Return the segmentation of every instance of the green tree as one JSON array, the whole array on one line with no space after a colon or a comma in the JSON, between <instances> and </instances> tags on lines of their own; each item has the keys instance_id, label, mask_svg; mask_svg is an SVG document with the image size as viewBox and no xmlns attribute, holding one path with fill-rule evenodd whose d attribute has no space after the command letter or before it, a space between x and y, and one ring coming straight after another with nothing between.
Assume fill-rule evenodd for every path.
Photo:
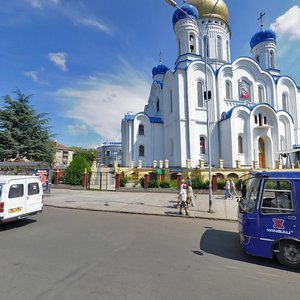
<instances>
[{"instance_id":1,"label":"green tree","mask_svg":"<svg viewBox=\"0 0 300 300\"><path fill-rule=\"evenodd\" d=\"M50 139L51 136L50 129L47 125L49 120L46 118L47 114L43 113L37 113L35 109L30 104L30 99L31 95L26 96L18 89L13 93L16 95L16 99L12 99L9 95L3 97L4 105L2 109L0 109L0 160L13 159L17 158L22 159L26 158L32 161L44 161L52 163L55 155L55 149Z\"/></svg>"},{"instance_id":2,"label":"green tree","mask_svg":"<svg viewBox=\"0 0 300 300\"><path fill-rule=\"evenodd\" d=\"M74 151L74 157L78 156L82 156L86 158L90 165L91 166L94 160L95 162L96 158L96 150L91 148L90 149L86 149L79 147L74 146L70 148Z\"/></svg>"},{"instance_id":3,"label":"green tree","mask_svg":"<svg viewBox=\"0 0 300 300\"><path fill-rule=\"evenodd\" d=\"M64 179L65 183L73 185L80 185L82 182L82 176L86 169L90 176L91 172L91 168L88 162L85 157L81 156L76 156L67 168L65 172Z\"/></svg>"}]
</instances>

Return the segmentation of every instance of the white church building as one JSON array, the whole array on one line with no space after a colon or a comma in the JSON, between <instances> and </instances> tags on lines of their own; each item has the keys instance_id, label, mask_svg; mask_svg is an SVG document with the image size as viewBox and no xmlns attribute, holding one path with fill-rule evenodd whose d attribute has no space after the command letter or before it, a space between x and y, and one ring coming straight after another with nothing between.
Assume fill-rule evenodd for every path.
<instances>
[{"instance_id":1,"label":"white church building","mask_svg":"<svg viewBox=\"0 0 300 300\"><path fill-rule=\"evenodd\" d=\"M188 159L193 168L199 166L199 159L208 164L207 121L210 125L211 165L217 167L220 159L224 161L224 167L235 167L237 159L242 166L252 166L255 160L259 168L275 168L276 162L282 153L293 153L293 160L299 160L300 136L300 89L290 77L282 76L276 65L276 56L277 48L275 32L262 29L251 38L250 45L252 57L241 57L231 62L231 34L228 9L225 2L220 0L214 8L216 0L191 0L174 11L172 22L177 42L178 56L173 71L161 63L152 70L153 81L148 102L143 111L135 114L129 113L122 119L122 155L123 166L138 166L140 160L145 167L153 166L153 161L168 160L170 167L185 167ZM209 98L206 102L206 89ZM204 46L207 41L207 52Z\"/></svg>"}]
</instances>

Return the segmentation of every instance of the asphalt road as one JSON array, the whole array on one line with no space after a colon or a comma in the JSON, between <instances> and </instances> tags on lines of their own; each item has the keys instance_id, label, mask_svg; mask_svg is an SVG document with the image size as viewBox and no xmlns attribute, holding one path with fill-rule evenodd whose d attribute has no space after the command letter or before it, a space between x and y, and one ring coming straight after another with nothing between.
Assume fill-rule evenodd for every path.
<instances>
[{"instance_id":1,"label":"asphalt road","mask_svg":"<svg viewBox=\"0 0 300 300\"><path fill-rule=\"evenodd\" d=\"M75 300L114 299L221 299L225 300L242 299L299 299L300 291L300 272L285 269L273 261L250 257L244 254L240 248L235 223L194 219L120 214L84 211L49 208L45 208L44 212L33 218L16 223L0 225L0 300L37 300L54 299L61 300L70 299Z\"/></svg>"}]
</instances>

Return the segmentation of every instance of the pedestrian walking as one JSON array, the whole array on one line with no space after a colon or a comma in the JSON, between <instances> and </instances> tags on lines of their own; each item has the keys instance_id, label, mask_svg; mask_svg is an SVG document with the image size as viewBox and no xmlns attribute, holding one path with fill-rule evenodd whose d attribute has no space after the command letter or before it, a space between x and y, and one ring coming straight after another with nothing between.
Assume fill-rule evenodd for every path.
<instances>
[{"instance_id":1,"label":"pedestrian walking","mask_svg":"<svg viewBox=\"0 0 300 300\"><path fill-rule=\"evenodd\" d=\"M180 206L181 201L181 197L180 192L183 187L185 183L185 181L183 178L181 181L180 190L179 188L179 193L177 195L177 205L176 203L175 208L178 208L179 204Z\"/></svg>"},{"instance_id":2,"label":"pedestrian walking","mask_svg":"<svg viewBox=\"0 0 300 300\"><path fill-rule=\"evenodd\" d=\"M230 198L232 198L233 197L230 190L230 182L228 178L227 179L225 183L225 188L224 186L225 190L225 199Z\"/></svg>"},{"instance_id":3,"label":"pedestrian walking","mask_svg":"<svg viewBox=\"0 0 300 300\"><path fill-rule=\"evenodd\" d=\"M193 192L192 185L188 183L187 190L187 198L188 204L190 204L193 208L194 206L194 199L195 197Z\"/></svg>"},{"instance_id":4,"label":"pedestrian walking","mask_svg":"<svg viewBox=\"0 0 300 300\"><path fill-rule=\"evenodd\" d=\"M180 191L180 199L181 197L180 209L179 214L182 215L182 208L184 208L186 213L186 215L190 215L188 214L187 205L187 200L186 185L184 184L183 183L182 188Z\"/></svg>"},{"instance_id":5,"label":"pedestrian walking","mask_svg":"<svg viewBox=\"0 0 300 300\"><path fill-rule=\"evenodd\" d=\"M231 178L230 183L230 192L233 197L233 193L237 198L239 197L237 193L235 184L233 180Z\"/></svg>"}]
</instances>

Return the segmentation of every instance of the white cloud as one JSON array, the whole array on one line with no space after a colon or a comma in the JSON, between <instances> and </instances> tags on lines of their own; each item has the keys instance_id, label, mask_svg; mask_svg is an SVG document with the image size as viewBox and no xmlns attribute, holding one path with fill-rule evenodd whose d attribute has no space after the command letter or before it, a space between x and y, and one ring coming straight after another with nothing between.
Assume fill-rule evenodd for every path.
<instances>
[{"instance_id":1,"label":"white cloud","mask_svg":"<svg viewBox=\"0 0 300 300\"><path fill-rule=\"evenodd\" d=\"M34 82L38 82L38 72L34 71L30 71L22 73L24 74L24 76L31 78Z\"/></svg>"},{"instance_id":2,"label":"white cloud","mask_svg":"<svg viewBox=\"0 0 300 300\"><path fill-rule=\"evenodd\" d=\"M144 106L147 102L150 90L149 84L142 74L131 68L128 64L124 63L121 69L115 74L108 75L106 74L97 74L79 83L74 87L70 87L59 90L56 94L60 102L66 101L67 111L64 113L66 117L71 118L81 124L78 128L79 130L83 124L107 140L120 140L121 134L121 120L128 111L138 112L143 110ZM68 129L74 129L72 126Z\"/></svg>"},{"instance_id":3,"label":"white cloud","mask_svg":"<svg viewBox=\"0 0 300 300\"><path fill-rule=\"evenodd\" d=\"M58 5L60 2L60 0L26 0L26 2L28 2L33 8L37 8L42 9L45 5L49 4L53 4Z\"/></svg>"},{"instance_id":4,"label":"white cloud","mask_svg":"<svg viewBox=\"0 0 300 300\"><path fill-rule=\"evenodd\" d=\"M279 16L273 24L271 24L271 29L275 31L278 35L279 36L287 35L292 40L300 40L300 28L299 24L300 14L300 6L293 6L293 7L283 14L283 15Z\"/></svg>"},{"instance_id":5,"label":"white cloud","mask_svg":"<svg viewBox=\"0 0 300 300\"><path fill-rule=\"evenodd\" d=\"M92 27L100 31L102 31L110 34L111 33L111 29L107 26L94 18L84 18L78 17L75 19L75 23L76 22L79 24L87 26Z\"/></svg>"},{"instance_id":6,"label":"white cloud","mask_svg":"<svg viewBox=\"0 0 300 300\"><path fill-rule=\"evenodd\" d=\"M63 71L67 71L66 63L67 61L67 54L62 52L57 52L59 53L49 53L48 56L50 60L51 61L56 65Z\"/></svg>"},{"instance_id":7,"label":"white cloud","mask_svg":"<svg viewBox=\"0 0 300 300\"><path fill-rule=\"evenodd\" d=\"M83 136L81 135L87 136L88 134L88 129L86 125L84 124L76 124L74 125L68 125L68 131L71 136Z\"/></svg>"}]
</instances>

